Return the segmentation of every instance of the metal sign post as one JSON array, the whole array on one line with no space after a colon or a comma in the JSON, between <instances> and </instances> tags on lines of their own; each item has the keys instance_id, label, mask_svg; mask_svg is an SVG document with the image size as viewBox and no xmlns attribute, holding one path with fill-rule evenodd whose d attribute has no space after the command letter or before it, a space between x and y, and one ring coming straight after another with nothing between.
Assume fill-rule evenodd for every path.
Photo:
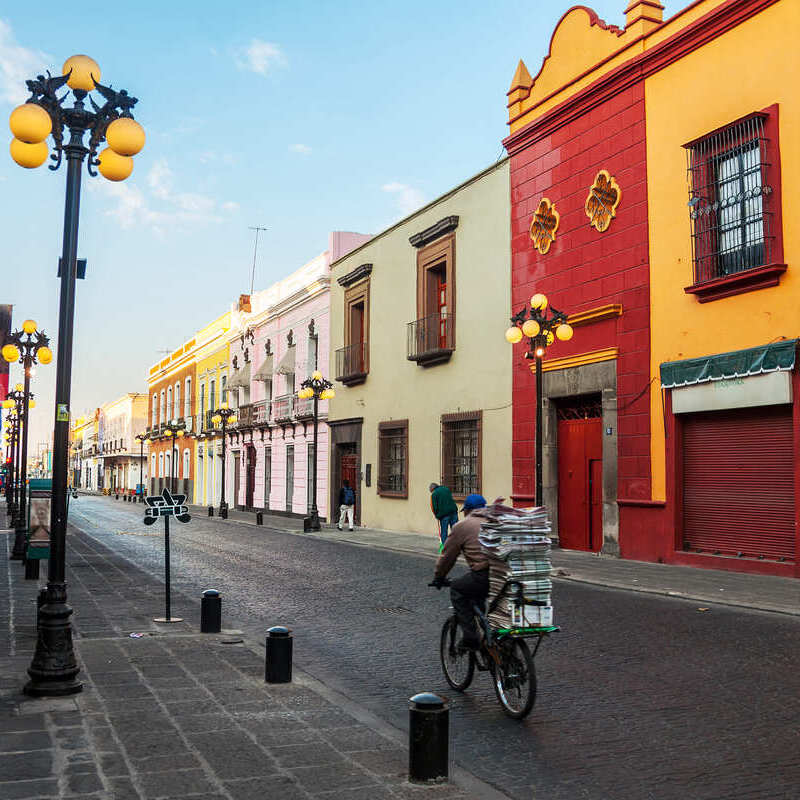
<instances>
[{"instance_id":1,"label":"metal sign post","mask_svg":"<svg viewBox=\"0 0 800 800\"><path fill-rule=\"evenodd\" d=\"M153 525L159 517L164 517L165 543L165 616L160 618L153 618L156 623L174 623L183 621L182 618L171 617L170 558L169 519L173 515L180 523L188 523L191 518L188 512L188 507L184 505L185 495L172 494L166 487L161 495L145 497L146 506L144 520L144 525Z\"/></svg>"}]
</instances>

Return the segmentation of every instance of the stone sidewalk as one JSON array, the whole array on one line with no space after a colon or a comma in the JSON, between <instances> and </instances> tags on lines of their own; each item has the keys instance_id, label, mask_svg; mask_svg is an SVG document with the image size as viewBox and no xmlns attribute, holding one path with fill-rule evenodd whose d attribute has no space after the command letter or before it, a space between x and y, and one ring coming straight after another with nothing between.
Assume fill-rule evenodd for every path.
<instances>
[{"instance_id":1,"label":"stone sidewalk","mask_svg":"<svg viewBox=\"0 0 800 800\"><path fill-rule=\"evenodd\" d=\"M556 580L569 580L619 589L657 594L771 612L800 615L800 580L752 574L625 560L608 556L555 548L552 555ZM362 528L340 531L333 525L324 525L321 532L303 534L302 520L264 513L263 526L293 534L340 540L353 544L416 554L436 558L438 551L438 540L431 525L430 533L399 532ZM255 514L241 511L230 512L228 523L255 525ZM207 509L196 507L194 513L203 513Z\"/></svg>"},{"instance_id":2,"label":"stone sidewalk","mask_svg":"<svg viewBox=\"0 0 800 800\"><path fill-rule=\"evenodd\" d=\"M273 800L384 800L390 798L482 798L500 800L505 796L452 764L450 784L420 787L408 783L407 736L295 668L292 684L264 684L264 643L246 642L234 630L218 635L199 635L199 602L173 593L173 614L187 617L184 622L161 626L151 620L163 613L164 585L97 542L70 531L67 560L70 604L74 607L74 640L85 690L69 698L28 699L21 692L35 643L35 600L40 581L26 581L20 563L7 560L12 538L4 531L0 533L2 619L0 658L0 799L143 800L153 798Z\"/></svg>"}]
</instances>

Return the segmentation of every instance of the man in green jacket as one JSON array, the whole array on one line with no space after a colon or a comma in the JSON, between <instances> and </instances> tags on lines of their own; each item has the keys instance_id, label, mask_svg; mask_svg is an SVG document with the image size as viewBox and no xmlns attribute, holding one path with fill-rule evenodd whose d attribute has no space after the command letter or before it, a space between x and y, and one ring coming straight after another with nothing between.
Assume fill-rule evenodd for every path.
<instances>
[{"instance_id":1,"label":"man in green jacket","mask_svg":"<svg viewBox=\"0 0 800 800\"><path fill-rule=\"evenodd\" d=\"M439 485L435 483L431 483L429 487L431 494L431 505L432 511L438 522L440 535L440 543L443 547L450 528L458 522L458 508L453 499L452 494L449 488L443 485Z\"/></svg>"}]
</instances>

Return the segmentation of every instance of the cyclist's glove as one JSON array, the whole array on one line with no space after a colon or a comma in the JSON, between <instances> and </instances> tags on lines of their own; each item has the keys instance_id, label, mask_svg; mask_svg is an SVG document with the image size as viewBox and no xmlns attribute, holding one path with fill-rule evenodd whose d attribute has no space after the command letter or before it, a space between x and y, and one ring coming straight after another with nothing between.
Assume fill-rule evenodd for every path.
<instances>
[{"instance_id":1,"label":"cyclist's glove","mask_svg":"<svg viewBox=\"0 0 800 800\"><path fill-rule=\"evenodd\" d=\"M446 578L439 576L435 576L432 582L427 585L434 587L439 590L448 583Z\"/></svg>"}]
</instances>

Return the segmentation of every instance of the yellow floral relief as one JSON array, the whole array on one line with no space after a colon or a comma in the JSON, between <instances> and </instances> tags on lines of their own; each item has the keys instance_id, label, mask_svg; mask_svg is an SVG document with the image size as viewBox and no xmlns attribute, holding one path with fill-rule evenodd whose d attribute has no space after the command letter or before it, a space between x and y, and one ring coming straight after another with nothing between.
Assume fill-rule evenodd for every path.
<instances>
[{"instance_id":1,"label":"yellow floral relief","mask_svg":"<svg viewBox=\"0 0 800 800\"><path fill-rule=\"evenodd\" d=\"M600 232L606 231L616 214L616 210L621 198L621 190L615 179L605 170L600 170L597 175L587 197L585 204L585 212L590 221L590 225L594 227Z\"/></svg>"},{"instance_id":2,"label":"yellow floral relief","mask_svg":"<svg viewBox=\"0 0 800 800\"><path fill-rule=\"evenodd\" d=\"M560 216L553 203L547 198L543 198L534 214L530 228L530 237L534 244L535 249L542 255L546 254L556 237L556 232L559 226Z\"/></svg>"}]
</instances>

